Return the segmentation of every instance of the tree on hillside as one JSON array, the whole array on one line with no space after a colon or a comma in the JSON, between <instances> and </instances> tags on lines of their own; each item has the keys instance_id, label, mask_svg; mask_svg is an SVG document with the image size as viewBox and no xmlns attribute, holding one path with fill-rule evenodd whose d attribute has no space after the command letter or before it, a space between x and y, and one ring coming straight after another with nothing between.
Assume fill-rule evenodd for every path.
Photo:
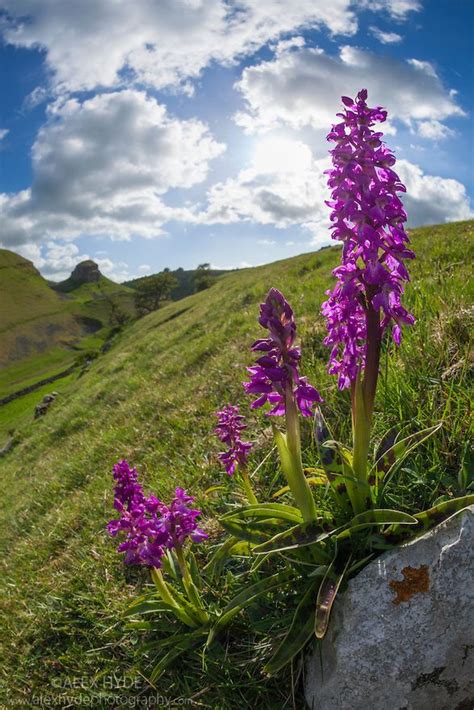
<instances>
[{"instance_id":1,"label":"tree on hillside","mask_svg":"<svg viewBox=\"0 0 474 710\"><path fill-rule=\"evenodd\" d=\"M167 300L173 290L178 284L177 279L168 270L144 279L137 285L135 296L135 303L138 311L142 316L159 308L163 301Z\"/></svg>"},{"instance_id":2,"label":"tree on hillside","mask_svg":"<svg viewBox=\"0 0 474 710\"><path fill-rule=\"evenodd\" d=\"M210 263L203 263L198 266L195 272L194 279L195 291L198 292L204 290L208 288L212 285L214 278L210 272Z\"/></svg>"}]
</instances>

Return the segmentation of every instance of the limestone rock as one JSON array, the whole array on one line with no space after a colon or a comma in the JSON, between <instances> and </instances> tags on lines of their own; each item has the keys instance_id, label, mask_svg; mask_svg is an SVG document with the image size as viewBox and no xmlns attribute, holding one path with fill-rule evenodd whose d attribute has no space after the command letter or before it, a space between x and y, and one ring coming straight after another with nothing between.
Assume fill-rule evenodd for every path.
<instances>
[{"instance_id":1,"label":"limestone rock","mask_svg":"<svg viewBox=\"0 0 474 710\"><path fill-rule=\"evenodd\" d=\"M474 706L474 590L472 574L474 570L474 505L418 539L385 553L370 564L349 583L347 591L336 601L327 635L322 644L322 654L317 650L307 659L306 700L312 710L472 710Z\"/></svg>"}]
</instances>

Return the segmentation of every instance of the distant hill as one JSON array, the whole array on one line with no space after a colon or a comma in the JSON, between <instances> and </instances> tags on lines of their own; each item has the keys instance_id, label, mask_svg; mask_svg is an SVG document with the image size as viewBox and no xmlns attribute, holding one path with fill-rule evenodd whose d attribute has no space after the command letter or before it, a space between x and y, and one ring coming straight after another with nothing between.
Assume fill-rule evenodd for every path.
<instances>
[{"instance_id":1,"label":"distant hill","mask_svg":"<svg viewBox=\"0 0 474 710\"><path fill-rule=\"evenodd\" d=\"M102 275L94 262L88 261L78 265L69 279L59 284L49 284L30 261L8 250L0 250L0 369L18 365L26 359L35 358L39 355L52 353L51 362L67 366L75 356L75 352L86 344L84 339L93 336L92 347L105 339L108 329L135 314L132 291L126 287L114 283Z\"/></svg>"},{"instance_id":2,"label":"distant hill","mask_svg":"<svg viewBox=\"0 0 474 710\"><path fill-rule=\"evenodd\" d=\"M175 277L178 282L178 286L170 293L171 300L176 301L193 294L198 290L196 277L204 275L210 278L211 282L214 278L231 272L227 270L203 269L186 270L179 268L170 272ZM123 284L133 289L138 288L140 284L152 277L149 275L128 281Z\"/></svg>"}]
</instances>

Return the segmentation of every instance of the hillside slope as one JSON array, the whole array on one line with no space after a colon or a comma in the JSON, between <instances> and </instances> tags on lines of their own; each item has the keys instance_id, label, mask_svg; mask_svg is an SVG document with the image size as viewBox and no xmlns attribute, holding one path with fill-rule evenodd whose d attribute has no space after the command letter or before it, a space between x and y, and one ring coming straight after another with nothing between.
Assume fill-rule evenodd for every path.
<instances>
[{"instance_id":1,"label":"hillside slope","mask_svg":"<svg viewBox=\"0 0 474 710\"><path fill-rule=\"evenodd\" d=\"M80 327L67 307L62 297L52 290L31 262L14 253L0 249L0 368L35 353L41 352L53 346L66 337L72 338L80 336Z\"/></svg>"},{"instance_id":2,"label":"hillside slope","mask_svg":"<svg viewBox=\"0 0 474 710\"><path fill-rule=\"evenodd\" d=\"M202 271L198 269L190 270L186 270L179 268L170 272L177 279L177 286L171 291L170 296L171 300L176 301L193 294L198 290L196 283L196 277L205 275L212 284L212 280L229 272L229 271L213 269L206 269ZM135 289L147 281L150 277L150 274L124 283L123 285Z\"/></svg>"},{"instance_id":3,"label":"hillside slope","mask_svg":"<svg viewBox=\"0 0 474 710\"><path fill-rule=\"evenodd\" d=\"M0 249L0 370L0 396L32 379L44 377L49 371L48 362L52 363L53 369L66 368L75 358L75 349L92 346L83 339L92 336L92 343L102 341L106 334L105 329L113 325L119 314L130 317L134 315L133 292L126 287L114 283L99 273L93 282L75 282L66 294L52 288L30 261L10 251Z\"/></svg>"},{"instance_id":4,"label":"hillside slope","mask_svg":"<svg viewBox=\"0 0 474 710\"><path fill-rule=\"evenodd\" d=\"M103 528L113 513L110 468L117 459L125 457L139 467L148 489L167 498L174 485L183 485L195 494L206 518L225 506L225 499L203 495L208 486L227 480L216 463L213 412L224 403L240 401L250 420L249 436L260 430L262 415L250 410L240 384L253 357L248 347L258 334L258 305L272 285L282 290L294 307L303 349L304 371L325 397L324 412L342 440L350 438L349 395L338 393L335 379L326 374L327 350L322 344L325 328L319 309L339 255L335 248L225 275L208 290L169 305L128 327L110 351L96 360L83 378L71 382L46 418L32 423L22 432L23 441L0 461L0 475L4 491L0 505L0 537L4 546L0 597L2 601L0 703L15 708L14 702L54 689L78 697L80 692L98 693L100 679L114 674L121 679L137 667L146 677L147 669L134 644L135 634L124 629L123 609L147 578L140 570L125 570ZM445 426L410 458L402 472L403 494L393 493L399 506L412 509L428 505L442 493L456 491L458 473L465 460L469 425L469 330L472 325L472 293L467 290L474 247L474 221L414 230L412 236L417 259L411 266L412 282L408 287L406 300L419 322L406 333L399 351L390 346L391 357L384 361L376 408L375 441L388 426L401 422L415 430L442 420ZM202 707L221 709L241 707L282 708L292 691L288 673L270 681L259 676L259 660L249 667L232 658L227 662L208 659L205 669L182 664L165 678L159 689L168 697L190 697L198 692ZM308 422L304 431L304 458L311 466L315 461ZM271 454L259 481L266 487L275 474L275 462ZM272 449L268 437L259 436L255 460ZM82 687L64 686L64 678L84 678Z\"/></svg>"}]
</instances>

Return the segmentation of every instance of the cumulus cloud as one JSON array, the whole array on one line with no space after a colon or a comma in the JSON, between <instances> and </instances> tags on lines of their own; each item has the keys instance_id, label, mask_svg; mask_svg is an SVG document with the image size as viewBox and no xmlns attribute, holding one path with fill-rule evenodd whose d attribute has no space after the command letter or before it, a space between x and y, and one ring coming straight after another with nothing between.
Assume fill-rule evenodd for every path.
<instances>
[{"instance_id":1,"label":"cumulus cloud","mask_svg":"<svg viewBox=\"0 0 474 710\"><path fill-rule=\"evenodd\" d=\"M384 31L379 28L375 26L371 26L370 31L375 38L383 44L392 44L401 42L402 38L400 34L394 32Z\"/></svg>"},{"instance_id":2,"label":"cumulus cloud","mask_svg":"<svg viewBox=\"0 0 474 710\"><path fill-rule=\"evenodd\" d=\"M405 20L407 16L410 12L419 12L422 8L422 3L418 0L359 0L359 5L374 12L385 11L393 18L400 21Z\"/></svg>"},{"instance_id":3,"label":"cumulus cloud","mask_svg":"<svg viewBox=\"0 0 474 710\"><path fill-rule=\"evenodd\" d=\"M83 234L108 236L114 239L128 239L132 236L152 237L162 234L162 224L172 218L185 218L189 208L170 208L161 199L170 188L188 188L203 181L207 177L210 161L222 153L226 146L215 141L204 123L198 120L179 120L169 115L164 106L142 92L130 89L96 96L83 102L73 99L56 103L50 108L48 122L40 129L32 151L34 178L31 188L15 194L0 194L0 216L3 222L1 240L6 247L48 239L73 239Z\"/></svg>"},{"instance_id":4,"label":"cumulus cloud","mask_svg":"<svg viewBox=\"0 0 474 710\"><path fill-rule=\"evenodd\" d=\"M238 113L234 119L247 131L267 130L285 124L297 129L309 126L318 129L326 129L334 120L334 107L340 105L340 94L353 95L362 87L369 89L369 99L388 108L390 117L412 127L420 121L434 120L439 122L449 117L466 115L456 101L456 94L444 87L431 64L417 60L402 61L386 56L382 57L351 46L342 46L338 57L329 55L319 48L292 46L281 51L272 59L244 69L241 80L235 84L245 100L245 110Z\"/></svg>"},{"instance_id":5,"label":"cumulus cloud","mask_svg":"<svg viewBox=\"0 0 474 710\"><path fill-rule=\"evenodd\" d=\"M327 177L323 172L329 168L329 158L315 159L309 146L299 141L277 138L265 138L261 155L278 156L274 164L259 159L258 148L251 166L239 172L237 176L216 184L208 192L206 207L194 217L197 222L208 224L226 224L245 221L274 226L281 229L298 226L305 229L316 246L329 242L328 222L329 210L324 201L328 198ZM407 188L407 194L401 196L408 212L410 226L467 219L471 216L468 198L464 186L456 180L424 174L420 167L405 160L399 160L396 167ZM259 244L269 244L268 240L259 240Z\"/></svg>"},{"instance_id":6,"label":"cumulus cloud","mask_svg":"<svg viewBox=\"0 0 474 710\"><path fill-rule=\"evenodd\" d=\"M195 221L206 224L227 224L243 221L248 221L265 225L272 225L281 229L293 226L301 226L313 233L322 225L327 225L328 211L324 201L328 196L324 171L330 166L327 158L315 160L309 146L301 142L287 139L270 139L263 144L261 151L257 150L251 166L240 171L237 176L213 185L208 192L206 208L195 216Z\"/></svg>"},{"instance_id":7,"label":"cumulus cloud","mask_svg":"<svg viewBox=\"0 0 474 710\"><path fill-rule=\"evenodd\" d=\"M435 120L428 120L418 122L418 135L423 138L433 140L442 140L454 135L454 131L439 121Z\"/></svg>"},{"instance_id":8,"label":"cumulus cloud","mask_svg":"<svg viewBox=\"0 0 474 710\"><path fill-rule=\"evenodd\" d=\"M283 34L307 27L324 28L333 34L353 35L357 29L357 21L349 0L334 0L330 3L299 0L289 3L285 0L240 0L234 3L223 0L115 0L83 0L79 3L60 0L0 0L0 10L4 9L3 28L6 41L20 47L39 47L44 49L54 85L62 92L116 86L126 77L160 88L181 83L189 90L188 78L196 77L212 61L228 63L241 56L255 51L268 42L276 40Z\"/></svg>"},{"instance_id":9,"label":"cumulus cloud","mask_svg":"<svg viewBox=\"0 0 474 710\"><path fill-rule=\"evenodd\" d=\"M457 180L424 174L419 166L406 160L398 160L396 168L408 191L402 198L409 217L409 226L416 226L469 219L473 217L464 185Z\"/></svg>"}]
</instances>

